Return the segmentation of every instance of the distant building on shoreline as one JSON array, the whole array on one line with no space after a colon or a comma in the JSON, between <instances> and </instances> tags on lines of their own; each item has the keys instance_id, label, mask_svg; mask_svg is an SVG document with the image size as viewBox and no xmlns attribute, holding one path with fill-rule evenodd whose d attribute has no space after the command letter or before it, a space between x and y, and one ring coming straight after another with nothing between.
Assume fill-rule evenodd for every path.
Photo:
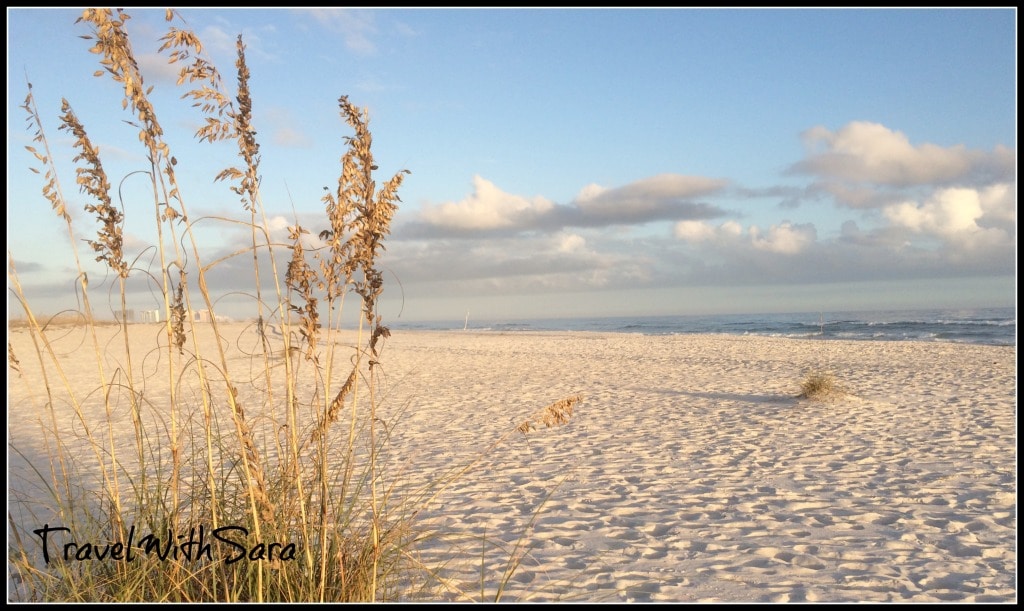
<instances>
[{"instance_id":1,"label":"distant building on shoreline","mask_svg":"<svg viewBox=\"0 0 1024 611\"><path fill-rule=\"evenodd\" d=\"M213 321L225 323L234 322L231 317L219 315L212 315L210 310L206 309L194 310L190 311L191 319L196 322L213 322Z\"/></svg>"},{"instance_id":2,"label":"distant building on shoreline","mask_svg":"<svg viewBox=\"0 0 1024 611\"><path fill-rule=\"evenodd\" d=\"M116 322L141 323L158 323L162 321L161 311L157 309L138 310L132 309L114 310L114 317ZM213 317L208 309L203 309L199 310L190 310L186 316L186 319L194 322L213 322ZM231 322L234 320L229 317L217 315L216 322Z\"/></svg>"},{"instance_id":3,"label":"distant building on shoreline","mask_svg":"<svg viewBox=\"0 0 1024 611\"><path fill-rule=\"evenodd\" d=\"M159 323L165 319L160 309L149 309L143 310L125 309L112 311L114 322L141 323L145 324ZM47 324L60 324L71 325L88 323L86 316L79 312L65 312L58 315L41 317L40 322ZM212 322L215 317L216 322L225 323L236 322L232 317L219 315L211 316L209 309L189 311L185 319L194 322ZM28 325L28 319L23 316L9 316L7 325L22 326ZM101 324L111 324L109 319L95 318L94 322Z\"/></svg>"},{"instance_id":4,"label":"distant building on shoreline","mask_svg":"<svg viewBox=\"0 0 1024 611\"><path fill-rule=\"evenodd\" d=\"M125 310L114 310L114 317L116 322L134 322L136 321L134 309L129 309Z\"/></svg>"}]
</instances>

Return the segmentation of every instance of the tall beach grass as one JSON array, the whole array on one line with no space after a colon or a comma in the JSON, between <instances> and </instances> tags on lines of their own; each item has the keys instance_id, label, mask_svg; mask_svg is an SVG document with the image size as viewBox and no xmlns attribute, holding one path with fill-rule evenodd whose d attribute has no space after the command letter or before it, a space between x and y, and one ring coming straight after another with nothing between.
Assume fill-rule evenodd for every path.
<instances>
[{"instance_id":1,"label":"tall beach grass","mask_svg":"<svg viewBox=\"0 0 1024 611\"><path fill-rule=\"evenodd\" d=\"M391 599L413 538L412 508L393 500L394 487L380 459L382 421L377 414L381 350L390 333L377 307L384 279L377 265L396 207L405 170L377 183L367 113L342 96L337 103L347 129L337 185L324 193L324 226L315 237L296 221L287 242L274 243L260 193L260 151L253 122L245 44L237 38L236 85L231 91L180 14L170 9L160 51L179 69L178 84L196 108L200 141L234 143L239 162L216 175L239 200L239 218L201 219L190 214L191 201L176 174L187 166L170 148L133 49L127 12L88 8L79 19L100 62L97 76L117 82L149 165L139 173L147 178L151 201L119 201L97 147L67 99L62 104L59 129L73 138L76 185L99 229L79 254L82 231L75 221L30 83L23 107L32 136L33 171L42 176L42 196L65 225L74 260L79 309L48 320L35 312L19 281L16 253L9 254L9 289L20 309L18 329L31 337L31 354L7 352L13 380L32 370L31 405L10 405L12 415L39 414L46 446L41 456L9 439L9 453L29 465L9 504L9 583L14 601L367 601ZM230 256L252 261L252 345L244 362L228 357L224 343L241 340L223 334L209 275L229 259L208 260L196 233L198 221L247 226L251 244ZM101 312L128 310L128 279L143 277L158 298L161 324L131 325L124 314L112 325ZM148 207L153 221L154 265L142 266L126 254L123 231L125 216L143 217ZM89 283L88 256L105 265L116 287L97 296ZM74 363L89 362L91 381L83 386L69 368L67 341L75 342ZM133 340L140 332L156 338L159 349L140 354ZM359 315L343 323L346 295ZM208 321L196 322L197 311L207 311Z\"/></svg>"},{"instance_id":2,"label":"tall beach grass","mask_svg":"<svg viewBox=\"0 0 1024 611\"><path fill-rule=\"evenodd\" d=\"M9 315L8 380L26 400L9 406L10 417L39 427L41 447L9 435L8 454L19 467L10 471L8 515L8 583L11 601L331 602L447 599L500 600L510 579L528 555L528 526L508 551L498 575L481 578L478 593L446 578L444 563L424 562L417 546L442 539L419 519L439 502L445 490L506 441L567 422L581 398L573 396L542 408L465 464L456 465L426 483L404 484L386 445L406 406L383 415L385 346L391 333L377 306L385 284L379 263L407 170L378 182L367 113L342 95L339 100L341 160L336 185L324 189L321 226L290 225L286 239L275 239L261 195L260 154L243 39L236 39L235 83L230 88L203 51L203 44L177 11L166 10L167 29L159 50L178 71L177 84L197 114L196 140L234 148L237 163L221 170L197 168L171 150L129 36L130 15L122 10L86 9L78 20L100 63L95 76L114 81L149 166L124 176L108 176L100 150L69 100L62 100L58 129L73 142L75 183L98 230L83 229L70 203L30 81L22 107L33 142L27 148L45 200L66 231L78 308L53 314L37 312L19 277L17 253L8 253L9 297L18 308ZM208 279L223 267L241 261L252 277L245 297L251 312L248 326L225 325L218 313L219 295ZM239 204L237 216L199 217L178 172L209 172ZM201 226L244 227L247 245L227 254L210 254L201 241ZM130 323L130 283L146 283L160 322ZM150 217L152 249L134 257L125 243L125 222ZM121 186L128 179L146 181L148 199L123 199ZM97 283L96 262L111 282ZM439 545L460 545L458 532Z\"/></svg>"}]
</instances>

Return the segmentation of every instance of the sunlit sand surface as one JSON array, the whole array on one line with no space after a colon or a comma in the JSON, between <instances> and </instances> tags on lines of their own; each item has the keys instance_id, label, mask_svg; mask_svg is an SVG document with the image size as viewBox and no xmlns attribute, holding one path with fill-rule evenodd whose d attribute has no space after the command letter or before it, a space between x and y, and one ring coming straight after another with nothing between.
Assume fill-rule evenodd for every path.
<instances>
[{"instance_id":1,"label":"sunlit sand surface","mask_svg":"<svg viewBox=\"0 0 1024 611\"><path fill-rule=\"evenodd\" d=\"M1016 348L923 342L820 341L715 335L654 336L586 333L394 332L379 358L384 376L379 413L390 429L386 469L408 490L472 463L422 514L422 524L441 534L415 552L448 583L435 594L441 600L652 602L1016 602ZM12 483L21 499L37 496L38 490L24 489L30 463L48 473L40 424L47 426L29 335L13 329L10 338L23 372L9 371L9 438L25 456L11 454ZM135 366L146 375L150 410L158 411L168 383L155 364L160 326L134 325L132 341L139 343ZM575 394L583 397L567 424L521 433L515 428L547 405ZM96 368L78 347L82 337L56 341L74 387L93 388ZM831 369L845 393L823 402L797 398L802 377L819 368ZM249 376L249 361L242 353L255 335L253 328L236 323L222 327L231 366ZM129 419L119 421L126 444L134 438ZM96 422L107 422L101 407L87 400Z\"/></svg>"}]
</instances>

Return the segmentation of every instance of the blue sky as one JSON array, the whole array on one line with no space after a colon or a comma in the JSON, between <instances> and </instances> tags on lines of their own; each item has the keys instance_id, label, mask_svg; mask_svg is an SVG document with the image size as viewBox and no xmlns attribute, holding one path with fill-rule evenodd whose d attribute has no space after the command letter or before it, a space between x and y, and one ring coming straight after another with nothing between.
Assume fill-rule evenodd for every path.
<instances>
[{"instance_id":1,"label":"blue sky","mask_svg":"<svg viewBox=\"0 0 1024 611\"><path fill-rule=\"evenodd\" d=\"M387 271L382 313L388 319L506 319L540 317L1013 306L1016 287L1016 9L945 10L449 9L410 10L272 9L184 9L181 14L225 77L233 85L234 39L241 33L246 43L257 137L261 145L262 197L277 238L297 219L315 235L323 228L322 187L336 185L346 128L337 111L341 94L369 111L380 182L409 169L382 265ZM47 313L74 306L74 273L66 229L42 195L22 105L30 80L80 241L98 226L82 208L89 201L75 188L72 141L57 128L61 99L66 97L101 151L108 176L125 197L126 245L141 270L160 271L152 255L156 232L145 178L131 172L149 168L115 83L92 75L99 68L77 10L8 9L8 245L34 309ZM232 143L198 144L192 136L202 119L175 87L176 69L155 53L167 26L163 11L133 10L127 27L173 156L191 216L247 217L235 195L212 177L238 161ZM203 221L206 261L243 247L250 234L232 225ZM211 286L223 293L251 290L251 270L238 258L211 269ZM158 307L140 272L131 284L130 307ZM244 298L228 296L222 312L239 318L255 314ZM90 265L91 288L111 285L99 264Z\"/></svg>"}]
</instances>

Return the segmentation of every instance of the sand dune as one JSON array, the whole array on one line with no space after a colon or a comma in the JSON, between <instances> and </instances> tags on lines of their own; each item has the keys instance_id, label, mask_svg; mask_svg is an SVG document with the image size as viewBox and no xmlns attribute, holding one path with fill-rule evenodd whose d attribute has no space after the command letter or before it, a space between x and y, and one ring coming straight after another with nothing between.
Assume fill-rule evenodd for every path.
<instances>
[{"instance_id":1,"label":"sand dune","mask_svg":"<svg viewBox=\"0 0 1024 611\"><path fill-rule=\"evenodd\" d=\"M820 341L715 335L653 336L587 333L394 332L380 357L386 381L380 415L393 426L386 456L405 487L436 480L453 469L480 460L442 492L424 514L423 523L441 534L416 552L428 566L443 562L448 591L435 596L449 600L501 597L504 601L781 602L823 601L1016 602L1016 348L937 343ZM25 381L38 373L22 355L23 376L9 371L9 437L26 455L11 457L14 487L45 457L37 410L40 386ZM567 425L521 433L515 427L547 404L577 394L584 397ZM822 366L834 371L846 394L823 402L796 398L803 374ZM240 351L252 330L236 323L223 329L236 366L246 366ZM87 360L73 367L75 339L59 341L73 375L89 376ZM31 354L27 333L15 330L8 334L17 355ZM157 398L165 381L153 374L146 392ZM153 372L157 352L151 348L139 371ZM133 340L154 347L158 332L151 330ZM503 584L510 556L519 562Z\"/></svg>"}]
</instances>

